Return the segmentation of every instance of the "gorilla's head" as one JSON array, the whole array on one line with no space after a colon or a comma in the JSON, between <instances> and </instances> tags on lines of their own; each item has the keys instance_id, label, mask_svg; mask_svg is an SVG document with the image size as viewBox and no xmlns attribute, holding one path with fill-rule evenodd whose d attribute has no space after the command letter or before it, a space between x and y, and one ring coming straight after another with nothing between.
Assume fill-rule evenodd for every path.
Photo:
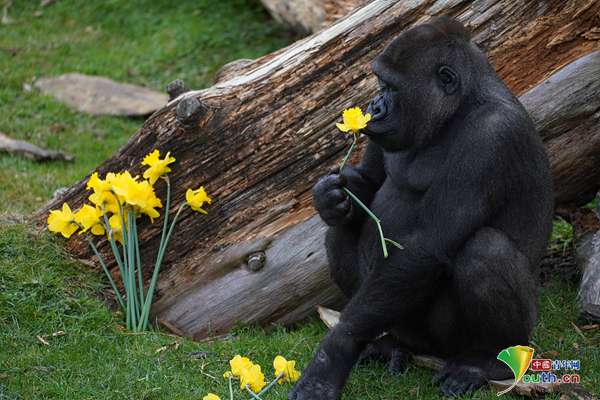
<instances>
[{"instance_id":1,"label":"gorilla's head","mask_svg":"<svg viewBox=\"0 0 600 400\"><path fill-rule=\"evenodd\" d=\"M387 47L373 62L372 68L379 80L380 92L370 103L368 111L373 117L364 133L388 151L395 151L414 146L420 147L435 139L436 134L457 112L469 92L473 76L471 63L476 49L470 42L470 35L464 26L457 21L444 17L432 19L426 23L406 31L392 41Z\"/></svg>"}]
</instances>

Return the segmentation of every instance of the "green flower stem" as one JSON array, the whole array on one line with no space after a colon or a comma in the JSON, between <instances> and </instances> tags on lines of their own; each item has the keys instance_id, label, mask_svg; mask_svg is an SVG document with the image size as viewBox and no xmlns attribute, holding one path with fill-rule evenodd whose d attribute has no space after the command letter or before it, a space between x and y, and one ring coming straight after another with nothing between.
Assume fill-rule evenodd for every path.
<instances>
[{"instance_id":1,"label":"green flower stem","mask_svg":"<svg viewBox=\"0 0 600 400\"><path fill-rule=\"evenodd\" d=\"M401 250L405 249L404 248L402 245L397 242L393 240L388 238L384 238L385 241L390 243L396 247Z\"/></svg>"},{"instance_id":2,"label":"green flower stem","mask_svg":"<svg viewBox=\"0 0 600 400\"><path fill-rule=\"evenodd\" d=\"M103 216L105 224L105 229L108 234L109 243L110 243L113 254L118 265L121 276L123 281L125 287L125 278L123 262L120 256L119 251L113 236L108 217L106 211L104 207L102 207Z\"/></svg>"},{"instance_id":3,"label":"green flower stem","mask_svg":"<svg viewBox=\"0 0 600 400\"><path fill-rule=\"evenodd\" d=\"M106 275L118 301L124 311L125 311L125 304L123 299L103 259L97 248L89 237L86 237L87 241L98 259Z\"/></svg>"},{"instance_id":4,"label":"green flower stem","mask_svg":"<svg viewBox=\"0 0 600 400\"><path fill-rule=\"evenodd\" d=\"M178 218L180 215L186 204L180 205L176 214L172 221L166 237L164 238L164 242L159 245L159 249L154 268L153 274L143 307L141 317L139 323L141 327L140 331L146 330L148 323L148 319L153 296L158 276L163 259L165 251L175 226Z\"/></svg>"},{"instance_id":5,"label":"green flower stem","mask_svg":"<svg viewBox=\"0 0 600 400\"><path fill-rule=\"evenodd\" d=\"M133 303L132 292L129 269L129 255L128 251L129 232L126 225L124 215L124 208L116 198L119 205L119 216L121 223L122 249L123 255L122 253L124 268L124 273L123 277L125 284L125 290L127 307L126 322L127 329L131 330L133 326L133 315L132 313L134 309Z\"/></svg>"},{"instance_id":6,"label":"green flower stem","mask_svg":"<svg viewBox=\"0 0 600 400\"><path fill-rule=\"evenodd\" d=\"M230 376L228 380L229 389L230 399L231 400L233 400L233 392L232 381L232 377Z\"/></svg>"},{"instance_id":7,"label":"green flower stem","mask_svg":"<svg viewBox=\"0 0 600 400\"><path fill-rule=\"evenodd\" d=\"M355 195L348 189L344 187L343 190L361 207L376 224L377 226L380 238L380 242L383 250L384 258L388 258L388 252L386 242L381 225L380 219Z\"/></svg>"},{"instance_id":8,"label":"green flower stem","mask_svg":"<svg viewBox=\"0 0 600 400\"><path fill-rule=\"evenodd\" d=\"M131 325L134 330L137 326L137 322L139 318L138 311L138 303L135 274L135 251L134 234L133 232L135 228L134 223L135 215L133 209L129 209L128 215L127 236L127 259L129 278L128 276L130 291L127 296L132 298L131 305L132 308L131 313Z\"/></svg>"},{"instance_id":9,"label":"green flower stem","mask_svg":"<svg viewBox=\"0 0 600 400\"><path fill-rule=\"evenodd\" d=\"M341 172L348 160L356 145L358 140L358 136L357 132L353 132L353 141L349 149L341 163L339 168L340 172Z\"/></svg>"},{"instance_id":10,"label":"green flower stem","mask_svg":"<svg viewBox=\"0 0 600 400\"><path fill-rule=\"evenodd\" d=\"M142 270L141 257L139 246L138 234L137 227L137 223L134 217L134 231L133 229L135 248L136 267L138 274L139 296L139 305L143 304L144 298L144 291ZM141 307L139 307L139 311L141 312Z\"/></svg>"},{"instance_id":11,"label":"green flower stem","mask_svg":"<svg viewBox=\"0 0 600 400\"><path fill-rule=\"evenodd\" d=\"M277 383L279 379L280 379L284 376L284 372L281 372L278 376L257 394L259 397L263 395Z\"/></svg>"},{"instance_id":12,"label":"green flower stem","mask_svg":"<svg viewBox=\"0 0 600 400\"><path fill-rule=\"evenodd\" d=\"M256 394L250 389L249 385L246 385L245 389L249 392L252 397L257 400L261 400L263 399Z\"/></svg>"}]
</instances>

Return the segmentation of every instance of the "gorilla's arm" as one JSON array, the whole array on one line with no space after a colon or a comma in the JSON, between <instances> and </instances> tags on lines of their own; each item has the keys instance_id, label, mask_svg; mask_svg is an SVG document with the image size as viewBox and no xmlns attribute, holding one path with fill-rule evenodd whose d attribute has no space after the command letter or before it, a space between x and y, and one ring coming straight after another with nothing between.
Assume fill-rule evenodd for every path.
<instances>
[{"instance_id":1,"label":"gorilla's arm","mask_svg":"<svg viewBox=\"0 0 600 400\"><path fill-rule=\"evenodd\" d=\"M382 149L375 143L369 141L365 152L359 165L355 166L346 165L341 173L345 179L346 187L354 194L365 204L369 206L373 199L375 194L385 180L385 173ZM361 208L353 203L352 219L352 223L362 223L366 214Z\"/></svg>"},{"instance_id":2,"label":"gorilla's arm","mask_svg":"<svg viewBox=\"0 0 600 400\"><path fill-rule=\"evenodd\" d=\"M355 227L361 224L366 214L360 207L353 205L351 200L343 188L347 188L367 205L371 203L375 194L385 179L382 150L378 145L369 142L361 163L357 166L346 165L341 173L335 171L320 178L313 189L313 199L315 207L324 221L331 227L337 227L358 232Z\"/></svg>"}]
</instances>

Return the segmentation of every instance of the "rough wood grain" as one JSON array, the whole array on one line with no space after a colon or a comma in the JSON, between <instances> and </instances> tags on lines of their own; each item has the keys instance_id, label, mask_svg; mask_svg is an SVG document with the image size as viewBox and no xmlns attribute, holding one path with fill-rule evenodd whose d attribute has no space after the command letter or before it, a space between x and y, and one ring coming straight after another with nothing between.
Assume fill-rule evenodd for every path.
<instances>
[{"instance_id":1,"label":"rough wood grain","mask_svg":"<svg viewBox=\"0 0 600 400\"><path fill-rule=\"evenodd\" d=\"M375 0L322 31L252 63L238 74L207 89L182 94L148 119L140 131L121 149L97 169L101 173L128 168L136 172L143 155L153 148L169 151L179 159L173 173L175 207L182 201L186 188L206 185L215 200L207 217L185 211L167 254L159 282L155 316L163 323L181 334L198 338L209 332L215 334L230 327L240 315L235 309L244 306L244 322L266 324L286 318L285 323L303 316L322 300L325 263L322 250L317 252L322 230L311 206L311 189L314 181L340 159L348 143L333 127L341 111L350 105L364 105L377 91L369 63L397 33L434 15L447 14L455 16L474 31L474 40L489 53L500 74L518 94L536 84L556 70L600 45L593 35L598 26L599 1L529 1L489 0L471 1L449 0L413 0L407 1ZM143 263L149 266L158 242L159 225L141 224ZM87 197L83 180L39 212L40 218L66 200L77 208ZM265 268L252 274L242 270L246 258L256 251L255 243L269 243L263 250L267 255ZM81 256L87 255L84 244L70 241L71 250ZM577 193L564 192L561 199L576 201ZM267 298L273 303L265 313L261 312ZM573 169L571 173L585 175L589 171ZM253 298L262 299L253 306Z\"/></svg>"}]
</instances>

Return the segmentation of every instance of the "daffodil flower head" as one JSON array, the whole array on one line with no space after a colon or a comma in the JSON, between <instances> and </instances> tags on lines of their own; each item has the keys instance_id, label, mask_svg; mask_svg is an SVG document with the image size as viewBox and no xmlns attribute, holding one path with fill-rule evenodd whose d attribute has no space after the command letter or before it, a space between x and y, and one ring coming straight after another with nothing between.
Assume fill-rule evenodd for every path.
<instances>
[{"instance_id":1,"label":"daffodil flower head","mask_svg":"<svg viewBox=\"0 0 600 400\"><path fill-rule=\"evenodd\" d=\"M261 370L260 366L256 364L252 364L249 368L246 368L241 371L240 378L240 388L243 389L248 385L252 391L256 393L260 392L266 385L265 377Z\"/></svg>"},{"instance_id":2,"label":"daffodil flower head","mask_svg":"<svg viewBox=\"0 0 600 400\"><path fill-rule=\"evenodd\" d=\"M97 235L102 235L106 232L100 220L103 214L102 211L95 207L85 204L81 209L74 214L75 221L82 227L80 234L90 230L92 234Z\"/></svg>"},{"instance_id":3,"label":"daffodil flower head","mask_svg":"<svg viewBox=\"0 0 600 400\"><path fill-rule=\"evenodd\" d=\"M278 380L278 384L282 384L286 382L291 383L295 382L301 377L301 373L295 369L295 361L291 360L286 360L283 356L279 355L275 357L273 362L273 366L275 370L275 376L277 377L281 375L283 376Z\"/></svg>"},{"instance_id":4,"label":"daffodil flower head","mask_svg":"<svg viewBox=\"0 0 600 400\"><path fill-rule=\"evenodd\" d=\"M236 355L234 358L229 361L231 369L231 371L230 371L232 375L238 377L240 376L242 371L251 367L253 364L249 358L240 356L241 355Z\"/></svg>"},{"instance_id":5,"label":"daffodil flower head","mask_svg":"<svg viewBox=\"0 0 600 400\"><path fill-rule=\"evenodd\" d=\"M109 218L110 232L109 232L113 237L113 238L123 244L123 221L128 229L128 213L125 209L123 217L118 213L113 215Z\"/></svg>"},{"instance_id":6,"label":"daffodil flower head","mask_svg":"<svg viewBox=\"0 0 600 400\"><path fill-rule=\"evenodd\" d=\"M115 175L111 182L111 190L125 203L133 206L135 210L148 215L152 221L160 215L156 209L162 207L161 200L157 197L151 184L147 180L138 181L138 176L134 177L127 171Z\"/></svg>"},{"instance_id":7,"label":"daffodil flower head","mask_svg":"<svg viewBox=\"0 0 600 400\"><path fill-rule=\"evenodd\" d=\"M202 208L204 203L211 204L212 200L207 194L203 186L199 187L201 188L195 190L189 189L186 192L186 201L189 206L194 210L207 215L207 211Z\"/></svg>"},{"instance_id":8,"label":"daffodil flower head","mask_svg":"<svg viewBox=\"0 0 600 400\"><path fill-rule=\"evenodd\" d=\"M143 177L149 181L152 186L161 176L171 172L171 169L167 166L177 160L175 158L170 156L170 152L167 153L164 159L161 159L159 150L155 150L147 155L146 155L142 162L142 165L146 165L150 167L144 172Z\"/></svg>"},{"instance_id":9,"label":"daffodil flower head","mask_svg":"<svg viewBox=\"0 0 600 400\"><path fill-rule=\"evenodd\" d=\"M67 203L63 203L62 210L54 210L50 211L47 221L48 225L48 229L52 232L59 233L66 238L70 238L79 228L75 220L75 215L72 211Z\"/></svg>"},{"instance_id":10,"label":"daffodil flower head","mask_svg":"<svg viewBox=\"0 0 600 400\"><path fill-rule=\"evenodd\" d=\"M111 191L111 182L115 175L114 173L108 173L105 179L100 179L98 173L94 172L91 176L86 185L87 189L93 190L93 193L89 197L90 202L106 212L117 213L119 212L120 206L116 195Z\"/></svg>"},{"instance_id":11,"label":"daffodil flower head","mask_svg":"<svg viewBox=\"0 0 600 400\"><path fill-rule=\"evenodd\" d=\"M209 393L205 396L204 396L202 400L220 400L220 397L215 394L211 393Z\"/></svg>"},{"instance_id":12,"label":"daffodil flower head","mask_svg":"<svg viewBox=\"0 0 600 400\"><path fill-rule=\"evenodd\" d=\"M345 133L347 132L351 132L355 134L366 127L368 122L371 120L371 114L367 113L366 115L363 115L362 110L358 107L355 107L344 110L342 115L343 123L336 123L336 127L341 131Z\"/></svg>"}]
</instances>

